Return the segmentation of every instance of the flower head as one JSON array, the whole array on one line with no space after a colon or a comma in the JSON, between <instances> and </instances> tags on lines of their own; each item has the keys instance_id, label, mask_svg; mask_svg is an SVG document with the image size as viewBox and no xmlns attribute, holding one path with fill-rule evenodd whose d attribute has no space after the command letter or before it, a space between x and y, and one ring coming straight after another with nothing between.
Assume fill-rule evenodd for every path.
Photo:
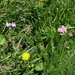
<instances>
[{"instance_id":1,"label":"flower head","mask_svg":"<svg viewBox=\"0 0 75 75\"><path fill-rule=\"evenodd\" d=\"M16 27L16 24L14 23L11 24L12 27Z\"/></svg>"},{"instance_id":2,"label":"flower head","mask_svg":"<svg viewBox=\"0 0 75 75\"><path fill-rule=\"evenodd\" d=\"M67 28L64 26L62 26L63 33L66 33L67 32Z\"/></svg>"},{"instance_id":3,"label":"flower head","mask_svg":"<svg viewBox=\"0 0 75 75\"><path fill-rule=\"evenodd\" d=\"M26 52L27 53L23 53L22 56L22 60L29 60L30 56L30 54Z\"/></svg>"},{"instance_id":4,"label":"flower head","mask_svg":"<svg viewBox=\"0 0 75 75\"><path fill-rule=\"evenodd\" d=\"M16 27L16 24L14 23L8 23L7 21L6 26L9 27Z\"/></svg>"},{"instance_id":5,"label":"flower head","mask_svg":"<svg viewBox=\"0 0 75 75\"><path fill-rule=\"evenodd\" d=\"M31 68L30 64L28 67L29 68Z\"/></svg>"},{"instance_id":6,"label":"flower head","mask_svg":"<svg viewBox=\"0 0 75 75\"><path fill-rule=\"evenodd\" d=\"M60 27L62 28L58 28L58 33L59 31L62 35L63 34L67 32L67 28L64 26Z\"/></svg>"},{"instance_id":7,"label":"flower head","mask_svg":"<svg viewBox=\"0 0 75 75\"><path fill-rule=\"evenodd\" d=\"M7 22L6 25L8 27L12 26L10 25L12 24Z\"/></svg>"},{"instance_id":8,"label":"flower head","mask_svg":"<svg viewBox=\"0 0 75 75\"><path fill-rule=\"evenodd\" d=\"M31 67L34 67L34 64L32 64Z\"/></svg>"},{"instance_id":9,"label":"flower head","mask_svg":"<svg viewBox=\"0 0 75 75\"><path fill-rule=\"evenodd\" d=\"M29 68L33 68L34 66L34 64L32 64L27 67Z\"/></svg>"}]
</instances>

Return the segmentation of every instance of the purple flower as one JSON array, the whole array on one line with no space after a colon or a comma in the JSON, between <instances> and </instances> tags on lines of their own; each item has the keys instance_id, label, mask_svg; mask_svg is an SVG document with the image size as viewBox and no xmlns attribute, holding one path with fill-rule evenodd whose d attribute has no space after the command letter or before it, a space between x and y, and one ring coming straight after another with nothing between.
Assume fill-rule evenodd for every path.
<instances>
[{"instance_id":1,"label":"purple flower","mask_svg":"<svg viewBox=\"0 0 75 75\"><path fill-rule=\"evenodd\" d=\"M67 28L64 26L60 27L62 28L58 28L58 32L62 33L60 34L62 35L66 33L67 32Z\"/></svg>"},{"instance_id":2,"label":"purple flower","mask_svg":"<svg viewBox=\"0 0 75 75\"><path fill-rule=\"evenodd\" d=\"M7 22L6 25L7 27L12 26L10 25L12 24Z\"/></svg>"},{"instance_id":3,"label":"purple flower","mask_svg":"<svg viewBox=\"0 0 75 75\"><path fill-rule=\"evenodd\" d=\"M7 21L6 26L9 27L16 27L16 24L14 23L8 23Z\"/></svg>"},{"instance_id":4,"label":"purple flower","mask_svg":"<svg viewBox=\"0 0 75 75\"><path fill-rule=\"evenodd\" d=\"M12 27L16 27L16 24L14 23L11 24Z\"/></svg>"}]
</instances>

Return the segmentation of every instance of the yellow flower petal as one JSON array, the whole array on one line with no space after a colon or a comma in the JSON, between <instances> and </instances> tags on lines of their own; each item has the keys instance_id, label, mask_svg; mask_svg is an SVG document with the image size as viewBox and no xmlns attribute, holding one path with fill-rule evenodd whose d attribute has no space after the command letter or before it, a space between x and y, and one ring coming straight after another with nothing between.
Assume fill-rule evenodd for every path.
<instances>
[{"instance_id":1,"label":"yellow flower petal","mask_svg":"<svg viewBox=\"0 0 75 75\"><path fill-rule=\"evenodd\" d=\"M22 56L22 60L29 60L30 56L30 54L26 52L27 53L23 53Z\"/></svg>"}]
</instances>

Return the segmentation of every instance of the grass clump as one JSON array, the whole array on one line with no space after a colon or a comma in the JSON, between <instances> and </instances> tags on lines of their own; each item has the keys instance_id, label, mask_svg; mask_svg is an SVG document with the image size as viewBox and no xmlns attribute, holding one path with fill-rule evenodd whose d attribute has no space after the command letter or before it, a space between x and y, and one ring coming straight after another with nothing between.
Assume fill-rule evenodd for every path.
<instances>
[{"instance_id":1,"label":"grass clump","mask_svg":"<svg viewBox=\"0 0 75 75\"><path fill-rule=\"evenodd\" d=\"M75 64L75 49L75 38L74 40L75 34L75 26L74 28L75 20L75 7L74 0L73 1L69 0L30 0L1 0L0 5L0 44L0 75L75 75L75 70L74 72Z\"/></svg>"}]
</instances>

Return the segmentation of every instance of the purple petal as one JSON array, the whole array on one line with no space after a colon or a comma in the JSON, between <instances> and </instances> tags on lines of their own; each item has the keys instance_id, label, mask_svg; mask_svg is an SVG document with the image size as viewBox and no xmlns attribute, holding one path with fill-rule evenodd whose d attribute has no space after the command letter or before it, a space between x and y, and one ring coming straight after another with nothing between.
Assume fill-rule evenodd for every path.
<instances>
[{"instance_id":1,"label":"purple petal","mask_svg":"<svg viewBox=\"0 0 75 75\"><path fill-rule=\"evenodd\" d=\"M10 25L12 24L7 22L6 25L7 27L12 26Z\"/></svg>"},{"instance_id":2,"label":"purple petal","mask_svg":"<svg viewBox=\"0 0 75 75\"><path fill-rule=\"evenodd\" d=\"M16 27L16 24L14 23L13 22L11 26L13 27Z\"/></svg>"}]
</instances>

